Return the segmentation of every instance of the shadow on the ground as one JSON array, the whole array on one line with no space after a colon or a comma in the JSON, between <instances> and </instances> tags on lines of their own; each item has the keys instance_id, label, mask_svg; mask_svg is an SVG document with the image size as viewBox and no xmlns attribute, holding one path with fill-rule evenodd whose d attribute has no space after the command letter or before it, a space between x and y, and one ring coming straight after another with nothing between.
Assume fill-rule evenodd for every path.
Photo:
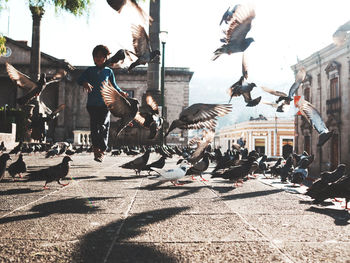
<instances>
[{"instance_id":1,"label":"shadow on the ground","mask_svg":"<svg viewBox=\"0 0 350 263\"><path fill-rule=\"evenodd\" d=\"M332 217L334 220L335 225L344 226L348 225L349 223L350 216L348 212L349 211L329 208L320 208L312 206L312 207L309 208L305 210L317 213L326 215Z\"/></svg>"},{"instance_id":2,"label":"shadow on the ground","mask_svg":"<svg viewBox=\"0 0 350 263\"><path fill-rule=\"evenodd\" d=\"M103 179L96 180L99 181L103 182L110 181L121 181L126 180L139 179L147 177L147 175L136 175L132 176L105 176L105 178Z\"/></svg>"},{"instance_id":3,"label":"shadow on the ground","mask_svg":"<svg viewBox=\"0 0 350 263\"><path fill-rule=\"evenodd\" d=\"M33 190L29 188L25 188L21 189L11 189L3 191L0 191L0 195L13 195L26 194L38 192L42 192L42 190Z\"/></svg>"},{"instance_id":4,"label":"shadow on the ground","mask_svg":"<svg viewBox=\"0 0 350 263\"><path fill-rule=\"evenodd\" d=\"M180 207L178 208L167 208L155 210L133 215L125 219L125 221L122 219L116 221L96 230L82 237L77 250L73 252L72 257L73 260L79 262L164 262L178 262L178 259L174 256L164 252L157 248L152 244L133 242L129 239L139 236L144 232L143 227L154 224L167 219L173 217L182 212L189 209L189 207Z\"/></svg>"},{"instance_id":5,"label":"shadow on the ground","mask_svg":"<svg viewBox=\"0 0 350 263\"><path fill-rule=\"evenodd\" d=\"M0 224L2 224L30 219L39 218L48 216L52 214L81 214L94 213L101 210L93 202L103 200L110 199L113 197L99 197L79 198L73 197L75 198L70 198L62 200L58 200L44 203L33 206L30 210L30 212L36 212L23 215L12 216L0 218ZM118 198L117 196L112 198Z\"/></svg>"},{"instance_id":6,"label":"shadow on the ground","mask_svg":"<svg viewBox=\"0 0 350 263\"><path fill-rule=\"evenodd\" d=\"M216 191L221 194L229 192L235 189L235 187L231 186L214 186L211 188L215 191Z\"/></svg>"},{"instance_id":7,"label":"shadow on the ground","mask_svg":"<svg viewBox=\"0 0 350 263\"><path fill-rule=\"evenodd\" d=\"M285 191L281 189L272 189L274 190L269 190L259 191L244 193L236 194L225 196L221 196L220 199L223 200L232 200L239 199L252 198L256 197L269 195L274 194Z\"/></svg>"}]
</instances>

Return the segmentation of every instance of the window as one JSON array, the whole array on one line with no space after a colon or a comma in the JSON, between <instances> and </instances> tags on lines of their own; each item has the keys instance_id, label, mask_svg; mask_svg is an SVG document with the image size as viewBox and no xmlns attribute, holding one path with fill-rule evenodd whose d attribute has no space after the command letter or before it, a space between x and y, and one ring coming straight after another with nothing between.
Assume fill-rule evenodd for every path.
<instances>
[{"instance_id":1,"label":"window","mask_svg":"<svg viewBox=\"0 0 350 263\"><path fill-rule=\"evenodd\" d=\"M331 79L330 84L330 99L339 97L339 92L338 77Z\"/></svg>"}]
</instances>

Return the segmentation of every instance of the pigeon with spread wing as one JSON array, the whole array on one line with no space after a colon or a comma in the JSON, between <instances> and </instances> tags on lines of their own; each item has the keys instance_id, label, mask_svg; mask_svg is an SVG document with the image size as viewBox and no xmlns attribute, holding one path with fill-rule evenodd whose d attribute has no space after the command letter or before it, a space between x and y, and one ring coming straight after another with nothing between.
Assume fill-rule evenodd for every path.
<instances>
[{"instance_id":1,"label":"pigeon with spread wing","mask_svg":"<svg viewBox=\"0 0 350 263\"><path fill-rule=\"evenodd\" d=\"M149 38L146 32L144 27L141 25L133 25L131 29L132 29L132 33L134 52L132 51L125 50L125 53L129 56L133 55L137 57L136 61L131 64L128 69L129 72L134 68L139 65L144 65L147 63L151 62L155 59L160 56L160 51L158 50L152 50Z\"/></svg>"},{"instance_id":2,"label":"pigeon with spread wing","mask_svg":"<svg viewBox=\"0 0 350 263\"><path fill-rule=\"evenodd\" d=\"M256 85L255 83L249 83L244 80L248 78L248 72L246 60L244 53L243 52L242 59L242 75L239 80L230 87L228 91L230 98L229 103L230 103L233 97L237 97L242 95L244 97L244 101L247 103L246 107L252 107L258 105L261 99L261 96L258 97L254 99L251 98L251 92Z\"/></svg>"},{"instance_id":3,"label":"pigeon with spread wing","mask_svg":"<svg viewBox=\"0 0 350 263\"><path fill-rule=\"evenodd\" d=\"M347 38L347 34L350 30L350 21L347 22L339 27L335 32L333 35L333 39L334 43L338 46L340 46L344 44Z\"/></svg>"},{"instance_id":4,"label":"pigeon with spread wing","mask_svg":"<svg viewBox=\"0 0 350 263\"><path fill-rule=\"evenodd\" d=\"M296 98L294 102L296 107L299 109L298 115L303 115L306 119L316 131L320 134L317 146L321 146L331 138L334 132L335 131L329 131L324 122L320 114L316 108L312 104L305 100L301 98Z\"/></svg>"},{"instance_id":5,"label":"pigeon with spread wing","mask_svg":"<svg viewBox=\"0 0 350 263\"><path fill-rule=\"evenodd\" d=\"M35 81L28 76L22 73L16 69L10 64L6 62L6 69L9 76L14 83L18 86L28 91L25 95L17 99L17 103L21 105L25 105L26 104L35 97L40 95L45 88L52 83L57 82L63 79L67 75L66 71L62 70L58 72L49 80L46 79L46 73L41 74L39 81Z\"/></svg>"},{"instance_id":6,"label":"pigeon with spread wing","mask_svg":"<svg viewBox=\"0 0 350 263\"><path fill-rule=\"evenodd\" d=\"M142 8L138 5L137 0L107 0L107 3L115 10L119 13L123 12L121 11L127 9L137 12L135 13L141 18L144 23L148 23L147 22L151 23L153 20Z\"/></svg>"},{"instance_id":7,"label":"pigeon with spread wing","mask_svg":"<svg viewBox=\"0 0 350 263\"><path fill-rule=\"evenodd\" d=\"M102 83L101 92L102 97L106 105L112 114L116 117L120 118L119 125L114 133L118 136L123 129L134 119L138 111L138 104L139 104L138 100L128 97L123 96L121 93L116 90L112 84L108 81Z\"/></svg>"},{"instance_id":8,"label":"pigeon with spread wing","mask_svg":"<svg viewBox=\"0 0 350 263\"><path fill-rule=\"evenodd\" d=\"M254 40L253 38L246 38L247 33L250 31L252 21L255 17L255 11L253 5L237 5L233 14L229 21L229 25L228 29L224 31L226 37L222 40L224 44L214 52L214 56L211 60L215 60L222 54L227 54L229 55L233 53L245 51Z\"/></svg>"},{"instance_id":9,"label":"pigeon with spread wing","mask_svg":"<svg viewBox=\"0 0 350 263\"><path fill-rule=\"evenodd\" d=\"M277 112L284 112L285 105L290 105L290 101L292 101L294 95L304 80L306 76L306 72L304 68L301 68L296 75L295 80L295 81L290 88L289 91L288 96L285 92L277 91L267 87L261 87L264 91L271 94L280 97L276 100L277 108ZM282 101L284 101L280 104L278 103ZM273 105L274 104L270 105L273 106Z\"/></svg>"},{"instance_id":10,"label":"pigeon with spread wing","mask_svg":"<svg viewBox=\"0 0 350 263\"><path fill-rule=\"evenodd\" d=\"M159 110L158 105L152 96L148 95L146 98L146 104L144 108L144 109L137 113L135 117L135 121L136 121L144 127L149 129L150 130L150 134L148 138L151 139L155 138L156 135L163 123L163 119L159 114Z\"/></svg>"},{"instance_id":11,"label":"pigeon with spread wing","mask_svg":"<svg viewBox=\"0 0 350 263\"><path fill-rule=\"evenodd\" d=\"M210 129L214 129L216 126L217 117L221 117L227 114L232 111L232 105L228 104L210 104L198 103L190 106L186 108L180 113L179 118L173 121L165 135L166 136L173 130L176 128L183 129L201 129L205 128Z\"/></svg>"}]
</instances>

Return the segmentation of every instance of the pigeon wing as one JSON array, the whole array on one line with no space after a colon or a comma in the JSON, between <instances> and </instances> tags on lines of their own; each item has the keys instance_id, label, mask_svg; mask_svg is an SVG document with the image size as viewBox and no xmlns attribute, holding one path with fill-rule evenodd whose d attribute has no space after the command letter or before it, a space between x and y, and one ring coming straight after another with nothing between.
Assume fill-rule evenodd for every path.
<instances>
[{"instance_id":1,"label":"pigeon wing","mask_svg":"<svg viewBox=\"0 0 350 263\"><path fill-rule=\"evenodd\" d=\"M179 117L179 119L189 124L192 124L200 122L204 122L210 120L211 120L217 117L221 117L227 114L232 111L232 105L230 104L210 104L198 103L190 106L184 109L181 113Z\"/></svg>"},{"instance_id":2,"label":"pigeon wing","mask_svg":"<svg viewBox=\"0 0 350 263\"><path fill-rule=\"evenodd\" d=\"M287 97L287 94L283 92L274 90L267 87L262 86L261 89L266 92L279 97Z\"/></svg>"},{"instance_id":3,"label":"pigeon wing","mask_svg":"<svg viewBox=\"0 0 350 263\"><path fill-rule=\"evenodd\" d=\"M248 77L248 72L247 61L245 53L243 51L242 58L242 75L246 80Z\"/></svg>"},{"instance_id":4,"label":"pigeon wing","mask_svg":"<svg viewBox=\"0 0 350 263\"><path fill-rule=\"evenodd\" d=\"M119 117L120 118L130 113L131 109L131 105L129 101L123 96L122 96L120 92L116 90L112 84L108 81L109 82L103 82L101 88L101 94L104 101L108 108L115 117Z\"/></svg>"},{"instance_id":5,"label":"pigeon wing","mask_svg":"<svg viewBox=\"0 0 350 263\"><path fill-rule=\"evenodd\" d=\"M10 64L6 62L6 69L8 74L12 81L13 81L20 87L29 91L34 90L36 87L37 89L37 85L33 80L32 82L31 78L17 70Z\"/></svg>"},{"instance_id":6,"label":"pigeon wing","mask_svg":"<svg viewBox=\"0 0 350 263\"><path fill-rule=\"evenodd\" d=\"M325 124L320 114L316 108L310 103L304 100L303 102L299 103L299 109L302 114L309 122L315 129L319 134L326 132L328 132L328 129Z\"/></svg>"},{"instance_id":7,"label":"pigeon wing","mask_svg":"<svg viewBox=\"0 0 350 263\"><path fill-rule=\"evenodd\" d=\"M207 147L213 140L215 135L215 131L211 130L209 130L203 137L199 144L197 148L191 156L190 160L195 160L201 157L203 153ZM196 162L199 160L195 161Z\"/></svg>"},{"instance_id":8,"label":"pigeon wing","mask_svg":"<svg viewBox=\"0 0 350 263\"><path fill-rule=\"evenodd\" d=\"M158 104L157 103L152 96L148 95L146 98L146 102L148 106L149 105L153 112L154 113L159 114Z\"/></svg>"},{"instance_id":9,"label":"pigeon wing","mask_svg":"<svg viewBox=\"0 0 350 263\"><path fill-rule=\"evenodd\" d=\"M334 43L338 46L340 46L344 44L347 36L347 32L350 31L350 21L347 22L339 27L333 35L333 39Z\"/></svg>"},{"instance_id":10,"label":"pigeon wing","mask_svg":"<svg viewBox=\"0 0 350 263\"><path fill-rule=\"evenodd\" d=\"M148 36L143 26L141 25L133 25L131 29L132 29L133 46L135 51L135 54L139 57L148 52L149 54L150 52L150 45Z\"/></svg>"},{"instance_id":11,"label":"pigeon wing","mask_svg":"<svg viewBox=\"0 0 350 263\"><path fill-rule=\"evenodd\" d=\"M291 98L292 98L302 82L304 81L306 74L306 72L304 68L301 68L296 75L295 81L291 87L289 91L289 93L288 97Z\"/></svg>"},{"instance_id":12,"label":"pigeon wing","mask_svg":"<svg viewBox=\"0 0 350 263\"><path fill-rule=\"evenodd\" d=\"M251 5L238 5L229 23L229 27L226 32L226 42L228 43L232 41L242 42L251 28L251 23L252 21L255 17L255 11L253 6Z\"/></svg>"},{"instance_id":13,"label":"pigeon wing","mask_svg":"<svg viewBox=\"0 0 350 263\"><path fill-rule=\"evenodd\" d=\"M252 100L250 92L243 92L242 95L244 97L244 101L247 103Z\"/></svg>"}]
</instances>

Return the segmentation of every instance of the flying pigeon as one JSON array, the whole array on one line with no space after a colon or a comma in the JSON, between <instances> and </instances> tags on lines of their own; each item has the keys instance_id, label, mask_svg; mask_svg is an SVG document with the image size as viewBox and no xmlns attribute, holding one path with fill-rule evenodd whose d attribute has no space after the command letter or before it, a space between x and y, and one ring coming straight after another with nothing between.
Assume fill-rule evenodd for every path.
<instances>
[{"instance_id":1,"label":"flying pigeon","mask_svg":"<svg viewBox=\"0 0 350 263\"><path fill-rule=\"evenodd\" d=\"M21 172L22 173L26 172L26 164L23 160L23 156L24 155L20 154L16 162L10 164L10 166L8 168L8 172L12 177L14 181L17 174L19 174L20 178L22 178Z\"/></svg>"},{"instance_id":2,"label":"flying pigeon","mask_svg":"<svg viewBox=\"0 0 350 263\"><path fill-rule=\"evenodd\" d=\"M5 174L6 166L6 164L8 160L12 160L9 154L7 153L3 153L0 157L0 181L4 178Z\"/></svg>"},{"instance_id":3,"label":"flying pigeon","mask_svg":"<svg viewBox=\"0 0 350 263\"><path fill-rule=\"evenodd\" d=\"M222 173L217 172L212 175L212 178L218 178L229 179L230 181L234 181L236 186L238 186L237 182L242 182L243 178L247 176L252 166L256 160L256 158L252 156L249 156L247 160L242 161L242 164L235 166L223 171Z\"/></svg>"},{"instance_id":4,"label":"flying pigeon","mask_svg":"<svg viewBox=\"0 0 350 263\"><path fill-rule=\"evenodd\" d=\"M312 104L305 100L301 98L299 98L294 101L296 107L298 108L301 115L304 116L314 129L320 134L317 146L323 146L332 136L334 132L335 131L329 131L324 122L320 114L317 110Z\"/></svg>"},{"instance_id":5,"label":"flying pigeon","mask_svg":"<svg viewBox=\"0 0 350 263\"><path fill-rule=\"evenodd\" d=\"M186 108L180 113L179 118L173 121L165 135L166 136L173 130L176 128L183 129L201 129L205 128L210 129L214 129L216 126L216 118L221 117L227 114L232 111L232 105L228 104L210 104L198 103L190 106Z\"/></svg>"},{"instance_id":6,"label":"flying pigeon","mask_svg":"<svg viewBox=\"0 0 350 263\"><path fill-rule=\"evenodd\" d=\"M184 160L180 163L179 167L173 169L169 169L165 170L163 169L157 170L159 169L153 169L154 171L158 173L158 175L154 177L149 177L149 179L156 179L162 182L165 182L170 181L173 185L177 186L178 185L183 185L179 183L178 180L184 177L185 177L186 173L190 166L188 162L185 160Z\"/></svg>"},{"instance_id":7,"label":"flying pigeon","mask_svg":"<svg viewBox=\"0 0 350 263\"><path fill-rule=\"evenodd\" d=\"M8 74L12 81L16 82L16 85L28 91L25 95L17 99L17 103L20 105L26 104L32 99L36 96L39 96L46 86L50 85L51 83L58 82L67 74L66 71L62 70L57 73L49 80L46 79L46 74L42 73L39 80L37 81L32 80L31 78L17 70L10 64L6 61L6 69Z\"/></svg>"},{"instance_id":8,"label":"flying pigeon","mask_svg":"<svg viewBox=\"0 0 350 263\"><path fill-rule=\"evenodd\" d=\"M155 59L160 56L160 51L158 50L152 50L149 38L146 32L144 27L140 25L133 25L132 28L132 33L134 52L133 51L125 50L126 54L130 56L130 54L131 54L137 57L136 61L131 64L128 69L129 72L134 68L139 65L144 65L147 63L151 62Z\"/></svg>"},{"instance_id":9,"label":"flying pigeon","mask_svg":"<svg viewBox=\"0 0 350 263\"><path fill-rule=\"evenodd\" d=\"M149 129L150 131L149 139L153 139L154 138L161 127L163 123L163 119L159 114L158 104L156 102L152 96L148 95L146 97L146 104L142 112L137 113L135 117L135 120L144 127Z\"/></svg>"},{"instance_id":10,"label":"flying pigeon","mask_svg":"<svg viewBox=\"0 0 350 263\"><path fill-rule=\"evenodd\" d=\"M69 156L65 156L62 161L62 162L56 165L43 169L36 171L32 171L27 175L31 178L37 178L46 180L44 187L44 189L48 189L47 184L51 182L56 181L60 184L60 185L65 186L69 184L63 184L59 181L64 178L68 175L69 171L69 164L72 160Z\"/></svg>"},{"instance_id":11,"label":"flying pigeon","mask_svg":"<svg viewBox=\"0 0 350 263\"><path fill-rule=\"evenodd\" d=\"M228 7L228 8L224 14L223 15L219 25L223 24L221 23L224 22L226 23L224 24L228 24L228 23L231 19L234 13L238 7L240 5L235 5L230 11L230 7Z\"/></svg>"},{"instance_id":12,"label":"flying pigeon","mask_svg":"<svg viewBox=\"0 0 350 263\"><path fill-rule=\"evenodd\" d=\"M292 100L294 95L304 80L306 75L306 72L304 68L301 68L296 75L295 80L295 81L290 88L289 91L288 96L285 92L277 91L267 87L261 87L264 91L271 94L279 97L276 101L277 106L271 103L270 105L276 107L277 107L277 112L284 112L284 107L285 105L289 105ZM279 104L280 101L283 101L283 104ZM269 103L264 103L267 104Z\"/></svg>"},{"instance_id":13,"label":"flying pigeon","mask_svg":"<svg viewBox=\"0 0 350 263\"><path fill-rule=\"evenodd\" d=\"M243 52L242 59L242 75L239 80L230 87L228 91L230 98L229 103L230 103L233 97L237 97L241 95L243 96L245 101L248 104L245 106L251 107L256 106L260 101L261 100L261 96L256 98L253 100L250 93L255 86L256 88L256 83L249 83L245 81L244 80L248 78L248 73L246 61L244 53Z\"/></svg>"},{"instance_id":14,"label":"flying pigeon","mask_svg":"<svg viewBox=\"0 0 350 263\"><path fill-rule=\"evenodd\" d=\"M246 38L247 34L251 28L251 23L255 16L255 11L253 5L237 5L235 10L230 20L228 29L224 31L225 35L224 44L214 52L214 56L211 60L216 60L220 55L225 53L229 55L233 53L245 51L254 40L253 38Z\"/></svg>"},{"instance_id":15,"label":"flying pigeon","mask_svg":"<svg viewBox=\"0 0 350 263\"><path fill-rule=\"evenodd\" d=\"M142 8L138 5L137 0L107 0L107 3L115 10L119 13L121 13L123 9L135 10L138 15L144 23L148 23L147 22L151 23L153 20Z\"/></svg>"},{"instance_id":16,"label":"flying pigeon","mask_svg":"<svg viewBox=\"0 0 350 263\"><path fill-rule=\"evenodd\" d=\"M347 22L339 27L335 32L333 35L333 39L334 43L338 46L340 46L344 44L347 38L347 34L350 30L350 21Z\"/></svg>"},{"instance_id":17,"label":"flying pigeon","mask_svg":"<svg viewBox=\"0 0 350 263\"><path fill-rule=\"evenodd\" d=\"M210 143L214 140L215 132L214 130L203 130L202 135L203 133L203 135L200 141L198 142L196 150L193 153L189 158L186 158L187 161L192 164L196 164L199 160L203 158L204 154L205 151Z\"/></svg>"},{"instance_id":18,"label":"flying pigeon","mask_svg":"<svg viewBox=\"0 0 350 263\"><path fill-rule=\"evenodd\" d=\"M115 133L117 137L123 129L134 119L138 111L138 104L139 104L138 100L129 97L125 97L113 87L113 85L109 82L103 82L101 89L101 94L105 103L112 114L116 117L120 118L119 126L117 128Z\"/></svg>"},{"instance_id":19,"label":"flying pigeon","mask_svg":"<svg viewBox=\"0 0 350 263\"><path fill-rule=\"evenodd\" d=\"M137 158L122 165L120 167L127 169L131 169L135 170L137 176L138 173L140 176L140 172L145 168L148 161L149 160L150 152L148 149L142 156L138 157Z\"/></svg>"}]
</instances>

